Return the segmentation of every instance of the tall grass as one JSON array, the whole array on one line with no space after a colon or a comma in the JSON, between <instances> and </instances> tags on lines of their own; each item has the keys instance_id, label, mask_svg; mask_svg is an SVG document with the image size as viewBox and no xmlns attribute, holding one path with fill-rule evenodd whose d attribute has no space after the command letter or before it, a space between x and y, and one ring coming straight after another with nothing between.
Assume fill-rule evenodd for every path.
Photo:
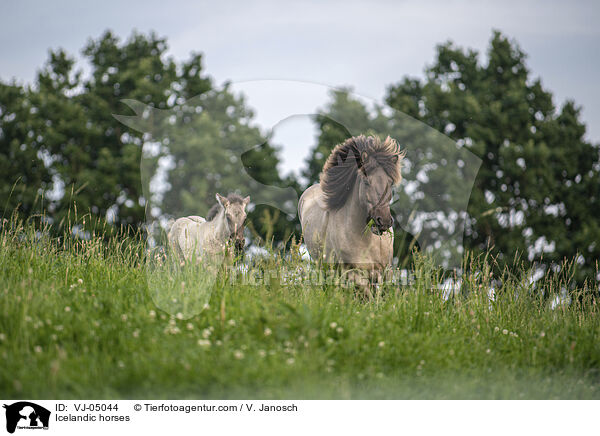
<instances>
[{"instance_id":1,"label":"tall grass","mask_svg":"<svg viewBox=\"0 0 600 436\"><path fill-rule=\"evenodd\" d=\"M294 243L290 252L273 252L241 268L225 264L203 287L197 286L200 272L180 267L145 251L143 234L90 235L89 239L76 239L68 228L64 237L54 238L41 228L14 220L3 224L0 240L0 396L18 398L230 398L234 397L303 398L599 398L600 360L598 308L593 288L570 288L567 262L559 273L532 284L530 267L524 262L499 275L494 272L494 259L465 257L464 273L454 278L453 292L439 285L445 278L426 256L416 255L410 281L383 284L371 301L332 281L307 280L320 270L302 259ZM557 298L567 289L570 298Z\"/></svg>"}]
</instances>

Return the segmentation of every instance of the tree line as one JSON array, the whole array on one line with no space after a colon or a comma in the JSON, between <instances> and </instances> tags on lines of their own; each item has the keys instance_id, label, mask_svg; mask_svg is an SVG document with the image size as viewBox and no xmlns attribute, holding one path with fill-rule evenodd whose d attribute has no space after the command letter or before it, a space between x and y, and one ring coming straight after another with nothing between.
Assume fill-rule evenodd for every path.
<instances>
[{"instance_id":1,"label":"tree line","mask_svg":"<svg viewBox=\"0 0 600 436\"><path fill-rule=\"evenodd\" d=\"M557 107L550 91L527 69L526 56L516 42L494 31L485 55L447 43L438 45L433 63L426 67L424 78L405 77L388 86L382 104L372 107L353 97L350 90L335 90L316 118L319 134L301 173L306 182L277 173L280 149L255 124L253 114L243 97L232 92L228 84L219 87L203 68L201 54L193 52L187 60L177 61L167 55L167 41L155 34L133 33L125 42L109 32L90 40L80 53L90 67L86 75L76 69L75 57L62 50L50 51L47 62L40 68L33 83L0 82L0 202L5 218L14 212L27 219L42 213L57 231L76 214L91 216L84 225L92 232L96 226L135 229L143 224L148 216L202 214L216 192L227 193L253 182L240 178L242 166L258 184L293 189L298 193L318 179L323 163L332 148L353 133L389 134L402 142L412 143L414 152L407 155L407 174L427 168L428 184L414 188L432 200L419 206L431 212L422 225L440 237L439 213L452 218L458 206L428 196L427 186L443 186L450 191L463 189L465 173L424 138L435 134L418 128L415 119L441 133L481 160L466 199L464 248L476 253L491 252L504 264L519 255L550 270L566 258L575 260L578 278L597 280L600 233L600 161L598 146L587 141L579 107L571 100ZM260 205L250 213L250 229L253 239L283 244L301 233L297 222L273 206ZM139 116L149 108L162 127L152 138L156 146L147 149L148 138L139 126L117 121L112 114ZM410 251L419 245L417 235L408 233L403 222L396 224L396 250L400 263L410 258ZM152 194L150 187L162 162L164 168L162 193ZM410 204L415 193L399 192L398 204ZM275 190L265 197L277 204L279 192ZM136 102L144 107L125 106L123 100Z\"/></svg>"}]
</instances>

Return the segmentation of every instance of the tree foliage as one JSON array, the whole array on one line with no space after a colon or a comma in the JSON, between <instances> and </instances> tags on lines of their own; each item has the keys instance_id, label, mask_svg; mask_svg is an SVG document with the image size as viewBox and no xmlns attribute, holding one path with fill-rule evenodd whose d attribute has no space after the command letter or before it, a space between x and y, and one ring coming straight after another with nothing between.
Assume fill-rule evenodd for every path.
<instances>
[{"instance_id":1,"label":"tree foliage","mask_svg":"<svg viewBox=\"0 0 600 436\"><path fill-rule=\"evenodd\" d=\"M41 209L44 192L49 188L51 180L50 172L43 160L43 150L40 146L40 136L35 134L40 122L35 117L36 109L29 100L30 91L15 83L7 84L0 83L0 203L4 213L4 218L16 211L23 218L31 216Z\"/></svg>"},{"instance_id":2,"label":"tree foliage","mask_svg":"<svg viewBox=\"0 0 600 436\"><path fill-rule=\"evenodd\" d=\"M594 277L600 255L600 223L597 218L600 202L600 175L598 147L585 140L585 127L580 118L580 110L571 100L556 108L551 92L544 88L539 78L533 78L526 64L526 57L516 43L496 31L491 40L485 62L474 50L465 50L448 43L438 46L435 62L426 69L425 79L406 78L388 88L385 100L390 107L426 124L443 133L483 160L469 200L466 228L465 247L477 253L490 249L500 258L500 264L508 263L517 254L546 268L560 264L564 258L576 258L578 265L577 278ZM352 114L358 115L357 124L377 125L376 131L381 134L389 133L401 138L404 133L391 123L381 129L381 116L369 116L367 109L358 102L335 94L320 121L320 138L308 164L307 176L314 182L323 160L334 145L347 137L347 133L328 119L340 118L340 110L347 111L346 119L352 119ZM459 186L460 177L453 176L436 182Z\"/></svg>"},{"instance_id":3,"label":"tree foliage","mask_svg":"<svg viewBox=\"0 0 600 436\"><path fill-rule=\"evenodd\" d=\"M167 55L167 42L153 33L146 35L134 32L125 42L106 31L100 38L89 40L81 54L90 69L86 75L76 68L75 59L63 50L50 51L48 60L38 73L34 85L26 88L13 84L0 84L0 168L2 172L1 201L8 212L17 207L26 216L42 211L57 224L88 214L87 226L141 226L151 205L150 198L145 198L139 165L147 158L142 155L148 132L128 127L114 118L114 114L135 115L123 102L132 101L154 110L177 115L169 132L171 141L154 160L168 156L174 164L167 174L165 191L159 201L152 204L160 211L193 214L206 212L198 204L211 205L216 192L243 191L248 188L240 183L240 170L232 168L232 160L241 160L253 177L268 184L283 183L277 172L277 149L268 143L257 127L251 126L253 115L242 98L234 95L227 86L217 89L203 70L201 54L192 53L188 60L178 63ZM278 231L279 238L290 225L282 222ZM49 198L45 205L35 202L44 195Z\"/></svg>"},{"instance_id":4,"label":"tree foliage","mask_svg":"<svg viewBox=\"0 0 600 436\"><path fill-rule=\"evenodd\" d=\"M134 33L124 42L109 31L86 44L81 55L89 67L84 75L78 68L74 57L59 49L52 52L31 86L0 82L0 200L5 216L15 210L25 218L42 211L57 225L75 217L75 212L97 218L87 223L140 226L148 213L167 215L203 214L210 207L215 192L248 191L262 184L280 189L265 191L263 201L281 205L286 198L280 194L291 187L300 193L300 184L291 178L283 179L277 171L278 150L253 123L254 116L242 97L234 94L228 85L217 87L203 69L201 54L195 53L180 63L167 56L167 41L155 35ZM438 46L435 60L425 71L424 79L406 77L388 87L384 102L399 115L392 115L382 106L369 107L345 90L336 91L315 120L321 132L302 173L309 183L315 183L331 148L353 134L389 134L404 144L412 144L404 174L414 182L394 197L406 211L396 229L398 257L408 257L418 235L401 233L415 210L425 211L418 220L431 237L447 238L452 232L439 223L455 220L462 203L446 201L436 190L440 186L457 199L469 175L459 155L449 155L444 141L452 141L482 160L467 207L465 247L478 254L491 248L503 265L519 254L553 272L565 257L576 259L578 279L594 276L600 254L600 160L597 146L587 141L579 107L571 100L557 107L550 91L528 70L525 54L516 43L495 31L485 55L447 43ZM298 226L273 207L260 204L249 217L254 234L264 239L285 240ZM147 131L117 121L113 115L140 116L135 107L163 116L161 134L148 136ZM159 173L161 160L164 167L162 191L155 196L149 186ZM140 165L150 173L140 179Z\"/></svg>"}]
</instances>

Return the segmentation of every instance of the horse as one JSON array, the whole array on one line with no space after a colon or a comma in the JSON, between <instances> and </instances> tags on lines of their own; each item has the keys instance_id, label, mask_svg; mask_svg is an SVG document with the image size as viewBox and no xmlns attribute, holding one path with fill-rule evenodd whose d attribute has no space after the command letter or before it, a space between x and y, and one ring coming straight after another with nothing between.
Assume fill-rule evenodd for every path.
<instances>
[{"instance_id":1,"label":"horse","mask_svg":"<svg viewBox=\"0 0 600 436\"><path fill-rule=\"evenodd\" d=\"M225 253L228 241L237 235L246 218L246 213L245 209L250 200L250 196L243 198L231 193L227 198L217 193L215 197L218 203L209 211L210 221L199 216L190 216L177 219L171 227L168 233L168 241L173 251L179 255L182 260L188 261L195 257L201 257L205 255L221 255Z\"/></svg>"},{"instance_id":2,"label":"horse","mask_svg":"<svg viewBox=\"0 0 600 436\"><path fill-rule=\"evenodd\" d=\"M244 231L245 229L243 220L242 223L231 234L229 239L234 248L234 254L236 257L244 255L245 240ZM244 204L244 208L248 204L250 197L243 198L235 193L230 193L227 197L228 201L233 204ZM219 204L215 203L208 212L206 217L206 221L212 221L217 215L219 211Z\"/></svg>"},{"instance_id":3,"label":"horse","mask_svg":"<svg viewBox=\"0 0 600 436\"><path fill-rule=\"evenodd\" d=\"M383 142L378 137L362 135L350 138L335 147L327 159L320 175L319 183L313 185L304 191L298 203L298 211L305 243L312 259L337 264L344 270L367 272L371 279L381 280L381 272L391 264L393 252L393 219L390 209L393 188L401 182L401 166L404 155L396 141L388 136Z\"/></svg>"}]
</instances>

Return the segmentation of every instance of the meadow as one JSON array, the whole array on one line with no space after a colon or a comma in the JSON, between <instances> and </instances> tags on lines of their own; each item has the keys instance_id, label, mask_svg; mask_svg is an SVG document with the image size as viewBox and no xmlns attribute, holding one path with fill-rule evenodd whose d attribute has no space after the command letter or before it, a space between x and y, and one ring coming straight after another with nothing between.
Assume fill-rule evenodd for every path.
<instances>
[{"instance_id":1,"label":"meadow","mask_svg":"<svg viewBox=\"0 0 600 436\"><path fill-rule=\"evenodd\" d=\"M492 258L466 259L460 292L450 295L438 286L441 274L424 257L416 255L414 278L406 283L387 283L370 301L335 283L317 283L307 280L282 279L283 271L311 271L318 268L299 257L296 246L288 253L272 252L270 256L255 259L244 269L222 268L212 283L194 287L194 274L185 276L153 261L140 236L102 238L93 234L89 239L54 238L13 220L3 225L0 237L0 395L5 398L60 399L101 398L186 398L219 399L236 398L297 399L600 399L600 325L594 292L584 287L570 289L570 299L555 299L568 284L568 274L543 279L531 285L527 263L520 266L521 272L494 272ZM197 304L178 309L176 298L159 299L166 282ZM207 289L211 292L198 296L191 289ZM493 300L487 291L495 286Z\"/></svg>"}]
</instances>

